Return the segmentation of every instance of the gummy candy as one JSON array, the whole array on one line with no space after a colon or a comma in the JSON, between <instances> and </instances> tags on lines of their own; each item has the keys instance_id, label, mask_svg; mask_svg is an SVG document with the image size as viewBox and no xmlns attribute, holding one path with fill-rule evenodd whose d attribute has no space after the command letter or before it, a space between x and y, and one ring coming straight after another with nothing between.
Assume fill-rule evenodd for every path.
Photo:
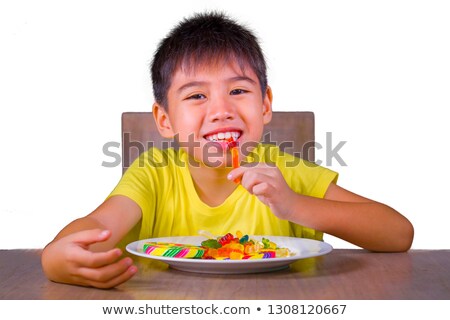
<instances>
[{"instance_id":1,"label":"gummy candy","mask_svg":"<svg viewBox=\"0 0 450 320\"><path fill-rule=\"evenodd\" d=\"M232 260L251 259L265 259L279 257L288 257L292 255L288 248L280 248L273 242L266 238L262 238L262 241L256 241L252 239L247 235L243 235L242 231L237 231L235 236L230 233L216 239L209 239L202 242L202 245L205 249L204 259L215 259L219 260L228 259Z\"/></svg>"},{"instance_id":2,"label":"gummy candy","mask_svg":"<svg viewBox=\"0 0 450 320\"><path fill-rule=\"evenodd\" d=\"M276 258L277 257L286 257L290 256L290 252L289 249L285 248L279 248L275 249Z\"/></svg>"},{"instance_id":3,"label":"gummy candy","mask_svg":"<svg viewBox=\"0 0 450 320\"><path fill-rule=\"evenodd\" d=\"M221 247L223 245L220 243L215 239L210 239L203 241L201 244L201 246L209 248L213 248L216 249Z\"/></svg>"},{"instance_id":4,"label":"gummy candy","mask_svg":"<svg viewBox=\"0 0 450 320\"><path fill-rule=\"evenodd\" d=\"M222 237L217 241L223 246L227 244L233 239L234 239L234 236L230 233L228 233Z\"/></svg>"},{"instance_id":5,"label":"gummy candy","mask_svg":"<svg viewBox=\"0 0 450 320\"><path fill-rule=\"evenodd\" d=\"M246 244L249 240L249 236L247 235L243 236L241 236L239 240L240 243L242 244Z\"/></svg>"},{"instance_id":6,"label":"gummy candy","mask_svg":"<svg viewBox=\"0 0 450 320\"><path fill-rule=\"evenodd\" d=\"M242 253L238 252L231 252L230 255L230 259L233 260L240 260L242 259L244 255Z\"/></svg>"},{"instance_id":7,"label":"gummy candy","mask_svg":"<svg viewBox=\"0 0 450 320\"><path fill-rule=\"evenodd\" d=\"M238 151L239 142L233 139L235 138L231 137L228 139L227 140L227 148L231 151L232 159L232 167L235 169L239 167L239 149ZM236 183L240 183L241 179L239 178L237 178L233 181ZM239 235L238 238L240 238Z\"/></svg>"}]
</instances>

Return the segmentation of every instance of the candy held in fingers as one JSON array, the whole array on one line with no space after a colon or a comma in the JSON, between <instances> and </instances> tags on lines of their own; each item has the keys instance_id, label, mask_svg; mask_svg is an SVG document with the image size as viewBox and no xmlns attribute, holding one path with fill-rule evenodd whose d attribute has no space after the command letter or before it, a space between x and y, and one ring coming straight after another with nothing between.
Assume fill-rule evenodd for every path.
<instances>
[{"instance_id":1,"label":"candy held in fingers","mask_svg":"<svg viewBox=\"0 0 450 320\"><path fill-rule=\"evenodd\" d=\"M228 141L228 148L231 152L232 158L232 167L235 169L239 167L239 151L238 147L239 145L238 141L234 140L231 137ZM241 179L239 178L237 178L233 181L236 183L240 183Z\"/></svg>"},{"instance_id":2,"label":"candy held in fingers","mask_svg":"<svg viewBox=\"0 0 450 320\"><path fill-rule=\"evenodd\" d=\"M237 147L233 147L231 150L232 158L232 164L233 168L238 168L239 166L239 152Z\"/></svg>"},{"instance_id":3,"label":"candy held in fingers","mask_svg":"<svg viewBox=\"0 0 450 320\"><path fill-rule=\"evenodd\" d=\"M238 149L239 143L237 140L233 140L233 138L231 138L227 140L227 149L230 150L233 156L233 166L235 169L235 164L237 164L236 168L239 164L239 160L238 155L239 157ZM234 157L238 156L237 157L237 158Z\"/></svg>"},{"instance_id":4,"label":"candy held in fingers","mask_svg":"<svg viewBox=\"0 0 450 320\"><path fill-rule=\"evenodd\" d=\"M239 152L237 147L235 147L231 149L232 157L232 165L234 169L239 167ZM241 182L241 178L239 177L235 179L234 180L235 183L239 183Z\"/></svg>"}]
</instances>

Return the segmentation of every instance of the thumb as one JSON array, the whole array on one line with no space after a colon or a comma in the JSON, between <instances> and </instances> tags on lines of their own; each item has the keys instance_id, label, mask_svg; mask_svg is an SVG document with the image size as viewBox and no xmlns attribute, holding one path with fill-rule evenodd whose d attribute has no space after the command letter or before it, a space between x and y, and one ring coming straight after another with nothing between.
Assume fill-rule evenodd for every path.
<instances>
[{"instance_id":1,"label":"thumb","mask_svg":"<svg viewBox=\"0 0 450 320\"><path fill-rule=\"evenodd\" d=\"M69 241L76 243L82 246L88 246L95 243L100 242L106 241L111 235L111 231L107 230L97 229L91 229L87 230L81 231L71 234L68 238L70 238Z\"/></svg>"}]
</instances>

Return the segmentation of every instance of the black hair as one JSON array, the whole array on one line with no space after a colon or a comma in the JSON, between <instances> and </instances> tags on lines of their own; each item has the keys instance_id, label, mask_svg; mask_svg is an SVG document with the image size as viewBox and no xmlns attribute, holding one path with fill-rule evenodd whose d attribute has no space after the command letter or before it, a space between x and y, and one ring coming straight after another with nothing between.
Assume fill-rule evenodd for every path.
<instances>
[{"instance_id":1,"label":"black hair","mask_svg":"<svg viewBox=\"0 0 450 320\"><path fill-rule=\"evenodd\" d=\"M151 72L154 97L157 103L164 107L168 107L167 94L173 76L178 67L191 69L203 63L217 63L232 60L236 61L242 70L248 67L252 68L257 76L264 96L267 88L267 75L265 58L256 37L250 30L234 21L222 13L216 12L209 13L199 13L183 20L160 42L154 55L151 67Z\"/></svg>"}]
</instances>

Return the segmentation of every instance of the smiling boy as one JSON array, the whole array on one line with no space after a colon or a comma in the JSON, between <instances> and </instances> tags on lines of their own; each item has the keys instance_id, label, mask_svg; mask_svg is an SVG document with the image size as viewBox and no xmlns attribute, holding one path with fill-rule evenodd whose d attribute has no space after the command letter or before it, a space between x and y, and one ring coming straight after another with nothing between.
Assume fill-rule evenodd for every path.
<instances>
[{"instance_id":1,"label":"smiling boy","mask_svg":"<svg viewBox=\"0 0 450 320\"><path fill-rule=\"evenodd\" d=\"M152 63L152 76L155 99L153 114L160 133L165 137L176 137L181 147L177 150L151 149L140 156L125 173L119 183L106 200L90 214L74 221L64 228L43 251L42 264L46 275L53 281L104 288L114 287L132 277L138 271L129 257L121 258L122 251L115 246L134 228L139 228L139 238L187 235L196 235L199 230L207 230L214 234L223 234L240 230L253 234L295 236L322 240L323 231L370 250L377 251L404 251L410 248L413 237L413 228L408 220L392 208L350 192L336 185L337 172L303 161L292 161L292 155L282 153L279 149L259 144L264 127L271 119L272 92L267 83L265 60L256 39L250 31L220 13L198 14L180 23L159 45ZM242 161L249 161L249 155L241 146L253 144L252 154L257 156L258 162L232 169L230 153L227 142L230 138L238 141L240 148L239 156ZM292 162L299 164L295 167L285 165ZM241 184L234 183L240 178Z\"/></svg>"}]
</instances>

